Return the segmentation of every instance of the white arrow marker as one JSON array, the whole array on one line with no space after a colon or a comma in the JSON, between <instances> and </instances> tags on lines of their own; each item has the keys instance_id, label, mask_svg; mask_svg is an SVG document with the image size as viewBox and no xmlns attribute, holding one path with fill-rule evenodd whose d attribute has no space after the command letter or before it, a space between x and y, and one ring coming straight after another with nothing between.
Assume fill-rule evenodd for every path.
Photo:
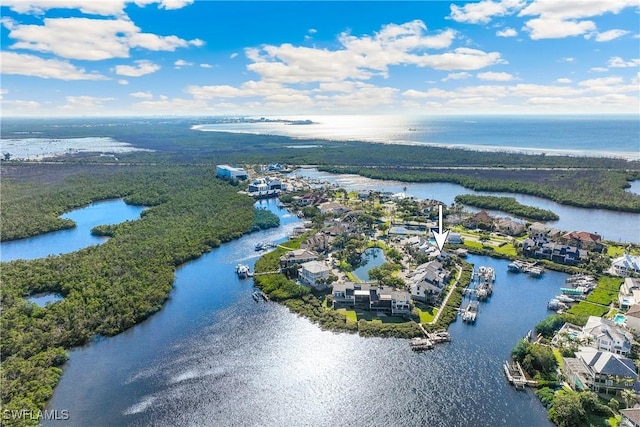
<instances>
[{"instance_id":1,"label":"white arrow marker","mask_svg":"<svg viewBox=\"0 0 640 427\"><path fill-rule=\"evenodd\" d=\"M442 251L445 242L449 234L449 230L443 231L443 222L442 209L442 205L439 205L439 224L438 231L432 230L432 232L439 250Z\"/></svg>"}]
</instances>

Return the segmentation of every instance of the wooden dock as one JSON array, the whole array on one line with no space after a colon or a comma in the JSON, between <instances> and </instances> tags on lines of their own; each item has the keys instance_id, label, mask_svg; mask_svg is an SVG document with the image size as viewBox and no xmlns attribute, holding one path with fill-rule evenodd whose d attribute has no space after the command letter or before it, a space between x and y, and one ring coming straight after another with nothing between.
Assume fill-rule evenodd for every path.
<instances>
[{"instance_id":1,"label":"wooden dock","mask_svg":"<svg viewBox=\"0 0 640 427\"><path fill-rule=\"evenodd\" d=\"M474 323L475 323L478 311L478 302L476 301L470 301L467 306L462 313L462 318L463 322Z\"/></svg>"},{"instance_id":2,"label":"wooden dock","mask_svg":"<svg viewBox=\"0 0 640 427\"><path fill-rule=\"evenodd\" d=\"M412 350L417 351L429 350L433 348L437 344L447 342L451 340L450 335L447 331L443 330L430 333L419 323L417 323L420 328L426 337L422 338L418 337L411 339L410 344Z\"/></svg>"},{"instance_id":3,"label":"wooden dock","mask_svg":"<svg viewBox=\"0 0 640 427\"><path fill-rule=\"evenodd\" d=\"M524 374L522 368L518 362L513 362L505 361L503 367L506 375L509 382L514 385L516 389L523 390L529 383Z\"/></svg>"}]
</instances>

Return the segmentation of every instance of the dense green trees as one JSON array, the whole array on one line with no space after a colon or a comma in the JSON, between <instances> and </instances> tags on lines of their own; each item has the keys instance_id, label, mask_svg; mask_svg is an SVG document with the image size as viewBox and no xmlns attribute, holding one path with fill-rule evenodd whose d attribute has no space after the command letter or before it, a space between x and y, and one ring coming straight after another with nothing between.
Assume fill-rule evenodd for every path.
<instances>
[{"instance_id":1,"label":"dense green trees","mask_svg":"<svg viewBox=\"0 0 640 427\"><path fill-rule=\"evenodd\" d=\"M3 408L42 408L50 397L61 373L59 366L65 361L64 349L83 344L96 335L114 335L132 326L161 308L172 287L175 268L228 240L239 237L250 229L256 215L252 198L237 193L237 189L215 178L215 169L203 167L157 167L110 171L95 171L81 175L73 174L42 192L43 183L22 192L14 190L11 180L3 181L3 206L12 206L14 202L33 215L29 227L23 227L14 208L2 209L3 232L16 236L14 226L30 233L47 227L47 216L106 195L119 196L150 206L140 220L100 228L100 232L111 237L106 243L73 253L29 261L19 260L3 264L0 291L2 340L0 344L2 380L1 391ZM54 292L65 296L60 302L40 308L24 298L38 292Z\"/></svg>"},{"instance_id":2,"label":"dense green trees","mask_svg":"<svg viewBox=\"0 0 640 427\"><path fill-rule=\"evenodd\" d=\"M455 202L486 209L500 210L527 219L546 221L559 219L559 216L551 211L521 204L513 197L484 196L468 194L455 196Z\"/></svg>"}]
</instances>

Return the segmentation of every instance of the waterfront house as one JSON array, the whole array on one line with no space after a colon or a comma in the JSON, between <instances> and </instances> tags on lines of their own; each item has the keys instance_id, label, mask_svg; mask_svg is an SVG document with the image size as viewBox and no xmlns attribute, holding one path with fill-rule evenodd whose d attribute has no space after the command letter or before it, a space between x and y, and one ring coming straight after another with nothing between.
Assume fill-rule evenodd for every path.
<instances>
[{"instance_id":1,"label":"waterfront house","mask_svg":"<svg viewBox=\"0 0 640 427\"><path fill-rule=\"evenodd\" d=\"M632 305L640 303L640 279L634 278L625 278L624 282L621 284L618 297L618 304L620 309L625 310L629 309Z\"/></svg>"},{"instance_id":2,"label":"waterfront house","mask_svg":"<svg viewBox=\"0 0 640 427\"><path fill-rule=\"evenodd\" d=\"M640 303L636 303L629 308L625 314L626 320L625 324L628 329L636 331L636 333L640 332Z\"/></svg>"},{"instance_id":3,"label":"waterfront house","mask_svg":"<svg viewBox=\"0 0 640 427\"><path fill-rule=\"evenodd\" d=\"M620 423L617 425L620 427L640 427L640 408L629 408L620 410L621 418Z\"/></svg>"},{"instance_id":4,"label":"waterfront house","mask_svg":"<svg viewBox=\"0 0 640 427\"><path fill-rule=\"evenodd\" d=\"M594 316L590 316L586 324L582 330L585 338L590 338L591 345L596 349L608 351L616 354L625 356L630 354L633 337L631 333L622 329L616 325L613 321L599 317Z\"/></svg>"},{"instance_id":5,"label":"waterfront house","mask_svg":"<svg viewBox=\"0 0 640 427\"><path fill-rule=\"evenodd\" d=\"M606 351L599 350L589 347L581 347L580 351L576 352L576 358L564 358L563 369L568 382L574 389L591 390L596 392L615 393L625 389L632 389L637 381L637 371L634 362L626 357Z\"/></svg>"},{"instance_id":6,"label":"waterfront house","mask_svg":"<svg viewBox=\"0 0 640 427\"><path fill-rule=\"evenodd\" d=\"M525 223L518 221L513 220L509 218L499 218L495 225L496 230L504 234L512 236L516 236L522 234L526 229Z\"/></svg>"},{"instance_id":7,"label":"waterfront house","mask_svg":"<svg viewBox=\"0 0 640 427\"><path fill-rule=\"evenodd\" d=\"M571 231L573 232L566 233L561 236L561 241L569 245L575 246L581 249L586 249L590 251L595 251L600 252L602 249L601 236L597 234L583 231Z\"/></svg>"},{"instance_id":8,"label":"waterfront house","mask_svg":"<svg viewBox=\"0 0 640 427\"><path fill-rule=\"evenodd\" d=\"M326 287L325 281L329 278L332 269L322 262L314 260L302 264L299 273L299 278L304 284L318 289Z\"/></svg>"},{"instance_id":9,"label":"waterfront house","mask_svg":"<svg viewBox=\"0 0 640 427\"><path fill-rule=\"evenodd\" d=\"M625 253L624 255L616 259L612 260L611 272L616 275L623 277L628 277L632 275L640 275L640 256L635 256Z\"/></svg>"},{"instance_id":10,"label":"waterfront house","mask_svg":"<svg viewBox=\"0 0 640 427\"><path fill-rule=\"evenodd\" d=\"M227 179L233 179L244 180L248 179L248 175L246 171L242 168L238 168L227 165L217 165L216 170L216 176L220 178Z\"/></svg>"},{"instance_id":11,"label":"waterfront house","mask_svg":"<svg viewBox=\"0 0 640 427\"><path fill-rule=\"evenodd\" d=\"M489 215L486 211L482 210L471 217L463 221L463 226L470 229L477 229L492 230L494 226L494 218Z\"/></svg>"},{"instance_id":12,"label":"waterfront house","mask_svg":"<svg viewBox=\"0 0 640 427\"><path fill-rule=\"evenodd\" d=\"M410 290L411 298L416 300L425 302L437 300L446 286L449 277L449 273L439 261L430 261L419 266L412 272L407 275L407 283Z\"/></svg>"},{"instance_id":13,"label":"waterfront house","mask_svg":"<svg viewBox=\"0 0 640 427\"><path fill-rule=\"evenodd\" d=\"M400 290L394 288L380 287L367 283L357 283L347 282L345 283L334 283L332 292L334 308L348 308L361 309L370 311L383 312L394 315L400 315L409 314L411 310L411 298L408 292Z\"/></svg>"},{"instance_id":14,"label":"waterfront house","mask_svg":"<svg viewBox=\"0 0 640 427\"><path fill-rule=\"evenodd\" d=\"M317 260L319 256L319 254L313 251L306 249L301 248L287 252L287 253L280 257L280 264L281 268L286 268L298 264L303 264L310 261Z\"/></svg>"},{"instance_id":15,"label":"waterfront house","mask_svg":"<svg viewBox=\"0 0 640 427\"><path fill-rule=\"evenodd\" d=\"M559 230L539 222L533 222L529 227L529 236L533 238L552 238L560 234Z\"/></svg>"},{"instance_id":16,"label":"waterfront house","mask_svg":"<svg viewBox=\"0 0 640 427\"><path fill-rule=\"evenodd\" d=\"M550 260L554 262L570 265L577 265L588 257L587 251L573 246L557 243L546 237L535 236L525 239L522 243L523 254L526 256Z\"/></svg>"}]
</instances>

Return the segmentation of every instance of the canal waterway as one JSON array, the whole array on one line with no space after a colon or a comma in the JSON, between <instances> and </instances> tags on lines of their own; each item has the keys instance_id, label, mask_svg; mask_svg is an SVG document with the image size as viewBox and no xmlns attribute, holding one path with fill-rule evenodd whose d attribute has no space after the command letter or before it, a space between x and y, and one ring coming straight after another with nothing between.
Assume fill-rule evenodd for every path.
<instances>
[{"instance_id":1,"label":"canal waterway","mask_svg":"<svg viewBox=\"0 0 640 427\"><path fill-rule=\"evenodd\" d=\"M412 352L406 339L362 338L356 335L329 332L273 302L253 301L253 281L238 279L233 268L240 262L252 266L259 255L254 250L256 242L283 242L300 220L269 200L258 203L281 216L280 228L253 233L225 244L177 269L173 291L161 311L118 336L98 339L86 346L70 351L70 359L48 409L68 410L68 421L45 421L44 426L174 426L178 425L227 426L340 426L344 425L515 426L549 426L544 409L531 391L516 391L505 381L502 364L519 338L547 314L546 303L563 286L566 275L548 271L541 280L507 272L507 261L470 255L470 263L495 267L497 280L493 298L481 305L476 325L465 325L459 320L450 327L452 342L425 353Z\"/></svg>"},{"instance_id":2,"label":"canal waterway","mask_svg":"<svg viewBox=\"0 0 640 427\"><path fill-rule=\"evenodd\" d=\"M104 242L107 238L91 235L91 229L98 225L108 225L120 223L125 221L138 219L144 208L140 206L128 205L121 198L93 203L85 207L62 214L61 218L73 220L76 224L75 228L56 231L29 238L0 243L0 261L5 262L20 259L33 259L73 252L91 245L96 245Z\"/></svg>"},{"instance_id":3,"label":"canal waterway","mask_svg":"<svg viewBox=\"0 0 640 427\"><path fill-rule=\"evenodd\" d=\"M582 208L564 205L540 197L511 193L474 191L452 183L413 183L373 179L351 174L333 174L312 169L299 169L292 174L336 184L350 191L389 191L395 193L405 192L408 196L412 196L422 199L434 199L449 204L453 203L456 196L462 194L472 194L506 196L515 197L520 203L550 210L559 215L560 219L556 221L548 221L546 224L564 231L585 231L599 233L604 239L619 242L640 243L640 214L605 210L601 209ZM629 191L640 192L640 181L635 181ZM507 213L496 211L488 211L489 213L504 216L511 216ZM478 211L470 206L469 211Z\"/></svg>"}]
</instances>

